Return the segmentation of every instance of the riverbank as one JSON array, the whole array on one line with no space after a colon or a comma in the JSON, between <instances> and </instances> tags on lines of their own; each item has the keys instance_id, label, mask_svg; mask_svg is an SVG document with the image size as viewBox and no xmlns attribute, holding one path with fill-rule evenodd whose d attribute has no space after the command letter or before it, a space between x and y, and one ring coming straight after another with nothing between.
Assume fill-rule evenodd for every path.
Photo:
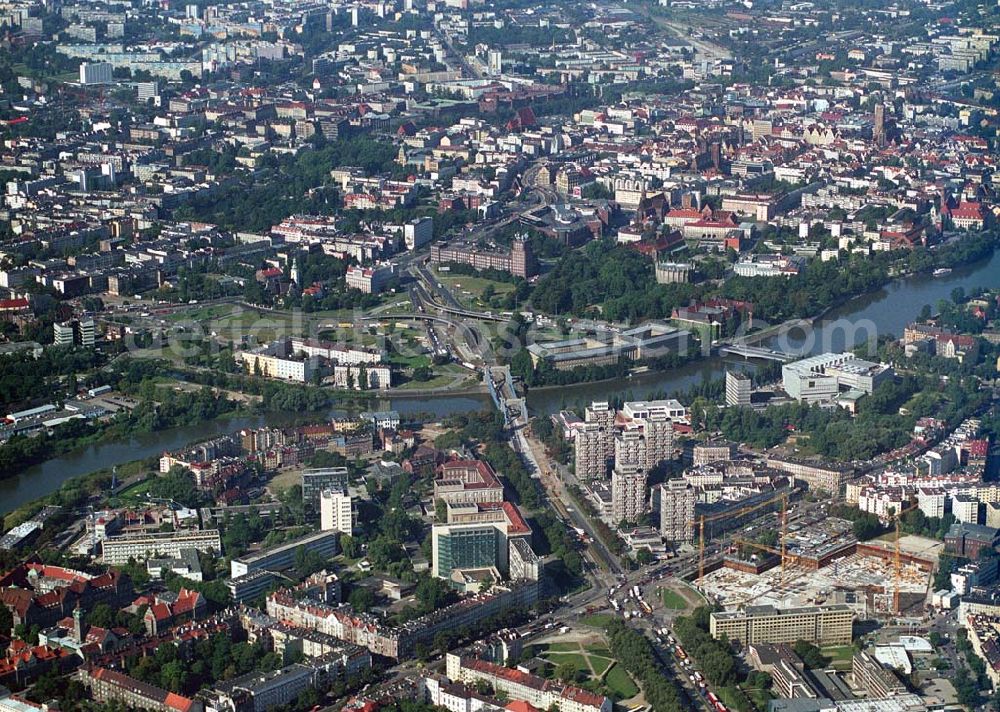
<instances>
[{"instance_id":1,"label":"riverbank","mask_svg":"<svg viewBox=\"0 0 1000 712\"><path fill-rule=\"evenodd\" d=\"M855 347L858 342L868 338L868 332L862 329L856 332L842 327L845 323L874 325L873 336L888 334L901 335L905 326L918 316L922 305L949 299L953 288L1000 288L1000 252L994 243L989 254L976 261L955 267L950 274L936 277L930 271L923 269L894 278L878 287L829 307L808 320L808 328L789 330L780 345L807 356L824 351L844 351ZM712 356L699 359L669 371L634 374L631 378L577 384L553 388L539 387L528 390L527 397L529 410L535 413L552 413L568 407L582 406L592 401L603 401L622 397L641 399L664 395L673 397L703 383L724 377L726 369L751 373L757 370L757 364L744 358Z\"/></svg>"},{"instance_id":2,"label":"riverbank","mask_svg":"<svg viewBox=\"0 0 1000 712\"><path fill-rule=\"evenodd\" d=\"M241 412L232 417L173 429L133 435L119 441L93 444L13 473L12 477L0 481L0 515L56 491L67 480L147 457L157 456L165 450L176 450L231 431L265 425L281 426L298 417L330 417L346 415L345 405L337 404L324 411L300 412ZM850 349L856 344L846 344L847 332L829 327L838 319L867 320L876 325L880 333L901 334L904 327L917 316L922 305L949 298L953 288L1000 288L1000 251L994 251L991 257L953 269L951 274L937 278L923 272L898 278L879 289L856 297L839 306L831 308L813 319L813 343L792 340L792 345L809 346L809 351ZM530 411L540 414L552 413L564 408L623 397L637 400L665 394L672 397L724 377L727 369L753 373L758 367L745 359L711 356L664 371L651 371L624 378L562 386L530 388L526 397ZM482 392L465 390L433 394L378 393L365 403L374 409L394 409L405 415L417 414L435 417L492 407L489 396Z\"/></svg>"}]
</instances>

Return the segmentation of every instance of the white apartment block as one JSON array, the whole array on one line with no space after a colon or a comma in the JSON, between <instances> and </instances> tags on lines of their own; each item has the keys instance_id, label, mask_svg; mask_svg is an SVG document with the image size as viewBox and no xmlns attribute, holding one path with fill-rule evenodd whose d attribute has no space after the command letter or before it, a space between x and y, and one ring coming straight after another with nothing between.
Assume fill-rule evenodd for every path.
<instances>
[{"instance_id":1,"label":"white apartment block","mask_svg":"<svg viewBox=\"0 0 1000 712\"><path fill-rule=\"evenodd\" d=\"M645 510L646 484L647 480L645 468L641 465L616 465L611 477L612 499L612 516L614 525L624 521L633 523L637 522Z\"/></svg>"},{"instance_id":2,"label":"white apartment block","mask_svg":"<svg viewBox=\"0 0 1000 712\"><path fill-rule=\"evenodd\" d=\"M360 390L364 389L375 390L385 390L391 387L391 370L389 366L373 365L348 365L338 364L333 367L331 375L334 386L338 388Z\"/></svg>"},{"instance_id":3,"label":"white apartment block","mask_svg":"<svg viewBox=\"0 0 1000 712\"><path fill-rule=\"evenodd\" d=\"M418 249L432 241L434 227L432 218L428 217L422 217L411 220L403 226L403 232L404 242L408 250L413 250Z\"/></svg>"},{"instance_id":4,"label":"white apartment block","mask_svg":"<svg viewBox=\"0 0 1000 712\"><path fill-rule=\"evenodd\" d=\"M328 342L312 340L294 336L290 341L290 348L292 353L303 353L307 356L318 356L338 363L355 365L362 364L380 364L384 359L384 354L378 350L348 347Z\"/></svg>"},{"instance_id":5,"label":"white apartment block","mask_svg":"<svg viewBox=\"0 0 1000 712\"><path fill-rule=\"evenodd\" d=\"M220 533L218 529L144 534L128 534L108 537L103 540L102 547L103 560L105 564L114 565L126 564L131 557L138 560L154 557L161 558L177 558L184 549L195 549L199 551L221 553L222 549Z\"/></svg>"},{"instance_id":6,"label":"white apartment block","mask_svg":"<svg viewBox=\"0 0 1000 712\"><path fill-rule=\"evenodd\" d=\"M608 465L614 455L614 424L615 412L607 402L595 402L586 408L584 422L578 426L574 441L575 467L576 476L583 480L589 480L606 477Z\"/></svg>"},{"instance_id":7,"label":"white apartment block","mask_svg":"<svg viewBox=\"0 0 1000 712\"><path fill-rule=\"evenodd\" d=\"M614 459L615 467L644 467L647 459L647 450L645 436L640 428L633 427L617 432L614 437Z\"/></svg>"},{"instance_id":8,"label":"white apartment block","mask_svg":"<svg viewBox=\"0 0 1000 712\"><path fill-rule=\"evenodd\" d=\"M249 373L266 377L303 383L311 380L313 369L307 360L300 361L262 354L257 354L241 350L237 355L247 369Z\"/></svg>"},{"instance_id":9,"label":"white apartment block","mask_svg":"<svg viewBox=\"0 0 1000 712\"><path fill-rule=\"evenodd\" d=\"M345 276L346 287L356 289L367 294L378 294L392 278L394 270L392 265L380 265L372 267L352 266L347 269Z\"/></svg>"},{"instance_id":10,"label":"white apartment block","mask_svg":"<svg viewBox=\"0 0 1000 712\"><path fill-rule=\"evenodd\" d=\"M952 512L956 520L963 523L972 524L980 524L980 501L976 498L970 495L961 494L951 497Z\"/></svg>"},{"instance_id":11,"label":"white apartment block","mask_svg":"<svg viewBox=\"0 0 1000 712\"><path fill-rule=\"evenodd\" d=\"M689 542L694 540L696 495L695 490L685 479L671 479L660 485L660 525L661 533L665 540L676 543Z\"/></svg>"},{"instance_id":12,"label":"white apartment block","mask_svg":"<svg viewBox=\"0 0 1000 712\"><path fill-rule=\"evenodd\" d=\"M676 399L664 399L649 401L630 401L623 404L622 413L629 419L647 419L661 415L674 422L682 422L686 420L687 415L685 407Z\"/></svg>"},{"instance_id":13,"label":"white apartment block","mask_svg":"<svg viewBox=\"0 0 1000 712\"><path fill-rule=\"evenodd\" d=\"M334 531L349 535L353 534L357 521L357 512L355 508L353 499L346 491L324 490L320 496L320 518L322 531Z\"/></svg>"},{"instance_id":14,"label":"white apartment block","mask_svg":"<svg viewBox=\"0 0 1000 712\"><path fill-rule=\"evenodd\" d=\"M943 518L947 510L948 497L945 491L941 489L931 488L919 488L917 491L917 501L919 509L926 517Z\"/></svg>"}]
</instances>

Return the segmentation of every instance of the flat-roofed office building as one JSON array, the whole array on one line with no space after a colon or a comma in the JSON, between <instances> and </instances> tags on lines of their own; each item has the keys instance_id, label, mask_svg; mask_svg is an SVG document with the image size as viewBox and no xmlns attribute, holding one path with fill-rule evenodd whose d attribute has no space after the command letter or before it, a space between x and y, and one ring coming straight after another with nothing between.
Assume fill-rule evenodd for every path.
<instances>
[{"instance_id":1,"label":"flat-roofed office building","mask_svg":"<svg viewBox=\"0 0 1000 712\"><path fill-rule=\"evenodd\" d=\"M819 645L846 645L851 643L853 635L853 611L849 605L836 605L779 609L769 605L749 606L742 610L726 612L713 612L710 617L710 632L713 638L718 639L723 635L744 645L759 643L792 643L803 640Z\"/></svg>"}]
</instances>

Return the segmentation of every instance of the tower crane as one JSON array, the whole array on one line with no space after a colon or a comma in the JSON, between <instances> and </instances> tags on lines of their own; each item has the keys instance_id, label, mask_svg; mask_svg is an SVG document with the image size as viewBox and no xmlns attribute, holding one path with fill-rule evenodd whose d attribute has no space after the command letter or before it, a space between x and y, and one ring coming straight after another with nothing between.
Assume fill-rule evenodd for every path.
<instances>
[{"instance_id":1,"label":"tower crane","mask_svg":"<svg viewBox=\"0 0 1000 712\"><path fill-rule=\"evenodd\" d=\"M903 514L918 508L918 503L911 501L900 508L899 512L893 512L894 538L893 560L894 576L893 613L897 616L900 612L901 557L900 536L900 520Z\"/></svg>"},{"instance_id":2,"label":"tower crane","mask_svg":"<svg viewBox=\"0 0 1000 712\"><path fill-rule=\"evenodd\" d=\"M771 505L780 500L781 506L782 533L781 540L784 548L784 531L786 516L788 492L782 492L760 502L732 511L708 516L702 515L699 519L699 563L697 584L701 585L704 574L704 561L705 523L724 519L731 519L745 515Z\"/></svg>"}]
</instances>

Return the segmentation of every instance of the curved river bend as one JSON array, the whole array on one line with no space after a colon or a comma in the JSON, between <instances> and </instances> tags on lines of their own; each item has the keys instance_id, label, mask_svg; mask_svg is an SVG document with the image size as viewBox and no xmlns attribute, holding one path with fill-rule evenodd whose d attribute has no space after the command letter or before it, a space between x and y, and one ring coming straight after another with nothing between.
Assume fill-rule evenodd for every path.
<instances>
[{"instance_id":1,"label":"curved river bend","mask_svg":"<svg viewBox=\"0 0 1000 712\"><path fill-rule=\"evenodd\" d=\"M803 354L843 350L865 340L870 332L861 327L866 323L882 334L901 335L904 327L916 317L925 303L933 307L941 300L948 300L954 288L1000 288L1000 251L996 251L991 258L953 271L942 278L923 275L899 280L876 292L853 299L818 321L809 335L792 332L775 345L784 350L801 350ZM286 414L268 414L232 418L133 437L127 441L95 445L26 469L15 477L0 480L0 515L9 512L27 502L55 491L67 479L134 460L159 455L165 450L178 449L197 441L251 427L288 424L295 418ZM642 399L657 393L677 394L710 379L722 377L727 369L752 369L753 365L740 359L715 357L666 371L643 373L627 379L532 390L528 395L528 407L535 413L550 413L566 407L622 396L628 399ZM394 398L382 403L379 407L392 408L404 414L429 412L438 415L489 407L489 396L441 396L419 398ZM330 415L343 415L345 411L335 410Z\"/></svg>"}]
</instances>

